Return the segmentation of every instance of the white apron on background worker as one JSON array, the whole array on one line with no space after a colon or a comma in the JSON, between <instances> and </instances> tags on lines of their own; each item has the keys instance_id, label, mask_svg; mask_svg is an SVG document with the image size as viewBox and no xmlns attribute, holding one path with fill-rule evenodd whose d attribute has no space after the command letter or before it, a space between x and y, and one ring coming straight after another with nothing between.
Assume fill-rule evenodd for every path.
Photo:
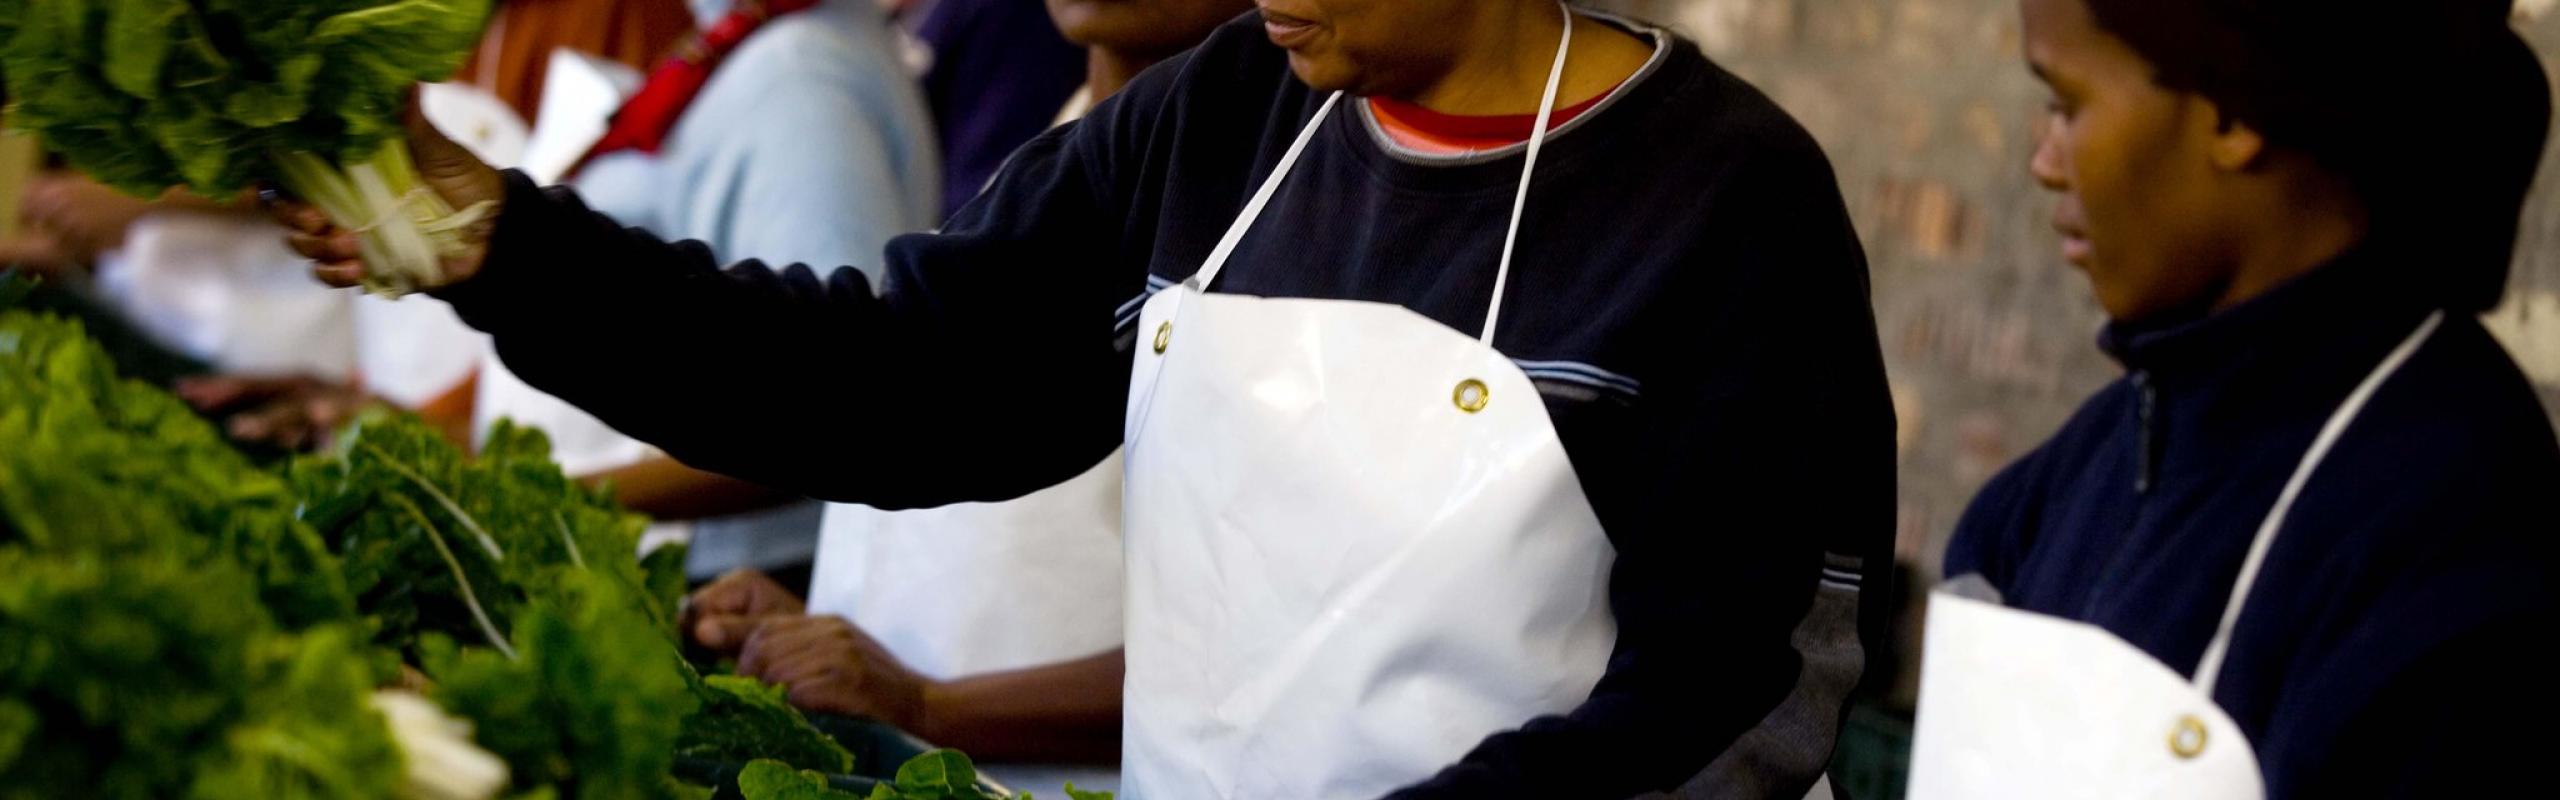
<instances>
[{"instance_id":1,"label":"white apron on background worker","mask_svg":"<svg viewBox=\"0 0 2560 800\"><path fill-rule=\"evenodd\" d=\"M1038 666L1105 652L1123 645L1123 545L1121 534L1124 458L1119 451L1071 480L1012 501L890 512L853 504L828 504L807 601L809 614L843 616L871 634L919 674L940 680ZM1073 123L1093 107L1088 87L1069 99L1055 124ZM1086 769L1065 777L1085 788L1116 786L1116 777ZM1051 783L1044 773L1015 776L1024 786Z\"/></svg>"},{"instance_id":2,"label":"white apron on background worker","mask_svg":"<svg viewBox=\"0 0 2560 800\"><path fill-rule=\"evenodd\" d=\"M1196 275L1146 301L1127 417L1128 676L1123 787L1136 800L1371 798L1434 775L1489 735L1582 704L1600 677L1617 635L1605 591L1614 555L1529 377L1493 347L1519 206L1508 230L1484 331L1463 334L1401 306L1369 302L1263 298L1209 293L1223 265L1342 97L1328 99ZM1561 44L1523 167L1522 202L1543 146L1565 58Z\"/></svg>"},{"instance_id":3,"label":"white apron on background worker","mask_svg":"<svg viewBox=\"0 0 2560 800\"><path fill-rule=\"evenodd\" d=\"M2191 679L2096 625L2023 611L1941 590L1931 601L1908 796L1914 800L2157 798L2161 800L2258 800L2266 791L2251 741L2213 699L2216 679L2250 589L2297 496L2370 397L2430 338L2442 321L2442 313L2431 316L2380 364L2329 418L2257 531L2220 620Z\"/></svg>"},{"instance_id":4,"label":"white apron on background worker","mask_svg":"<svg viewBox=\"0 0 2560 800\"><path fill-rule=\"evenodd\" d=\"M870 634L919 674L944 679L1037 666L1106 652L1122 645L1121 457L1116 454L1072 480L1008 502L959 504L932 509L884 511L860 505L830 504L826 510L807 605L810 614L843 616Z\"/></svg>"}]
</instances>

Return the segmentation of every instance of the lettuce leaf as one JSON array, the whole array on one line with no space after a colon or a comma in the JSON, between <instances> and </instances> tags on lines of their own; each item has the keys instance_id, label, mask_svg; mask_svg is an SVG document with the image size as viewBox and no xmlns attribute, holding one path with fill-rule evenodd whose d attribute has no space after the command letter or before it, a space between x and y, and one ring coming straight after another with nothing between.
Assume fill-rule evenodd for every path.
<instances>
[{"instance_id":1,"label":"lettuce leaf","mask_svg":"<svg viewBox=\"0 0 2560 800\"><path fill-rule=\"evenodd\" d=\"M351 627L326 626L295 634L277 627L256 600L257 582L225 560L196 560L161 551L110 555L92 551L38 552L21 546L0 549L0 629L0 785L17 796L135 798L390 798L396 793L401 761L384 722L366 703L375 672Z\"/></svg>"},{"instance_id":2,"label":"lettuce leaf","mask_svg":"<svg viewBox=\"0 0 2560 800\"><path fill-rule=\"evenodd\" d=\"M336 559L316 533L294 517L298 500L281 478L255 468L177 398L152 387L118 377L104 351L75 323L48 315L0 313L0 544L17 543L39 551L117 554L167 553L187 558L220 558L232 561L254 580L262 604L290 629L355 618L354 606Z\"/></svg>"},{"instance_id":3,"label":"lettuce leaf","mask_svg":"<svg viewBox=\"0 0 2560 800\"><path fill-rule=\"evenodd\" d=\"M560 590L531 603L517 618L513 658L482 648L461 649L439 636L425 644L425 672L438 683L430 696L447 709L474 722L477 743L508 762L519 790L553 789L560 797L593 800L672 798L682 795L669 777L680 723L698 704L678 670L682 660L672 644L638 608L628 586L596 572L563 573Z\"/></svg>"}]
</instances>

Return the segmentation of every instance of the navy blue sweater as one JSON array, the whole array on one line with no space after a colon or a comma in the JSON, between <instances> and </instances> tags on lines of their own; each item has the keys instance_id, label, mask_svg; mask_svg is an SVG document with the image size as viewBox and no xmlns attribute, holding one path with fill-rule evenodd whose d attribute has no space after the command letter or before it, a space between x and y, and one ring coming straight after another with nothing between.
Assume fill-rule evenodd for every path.
<instances>
[{"instance_id":1,"label":"navy blue sweater","mask_svg":"<svg viewBox=\"0 0 2560 800\"><path fill-rule=\"evenodd\" d=\"M1893 524L1893 425L1868 298L1864 262L1827 163L1811 139L1769 100L1682 42L1670 41L1656 68L1550 141L1539 168L1495 345L1538 381L1561 439L1618 554L1609 589L1621 635L1603 682L1579 709L1494 736L1411 796L1615 798L1678 785L1773 710L1797 682L1800 661L1789 640L1821 581L1827 551L1884 567ZM692 464L825 498L895 508L1017 497L1078 474L1120 445L1136 308L1148 291L1191 275L1324 98L1296 80L1253 16L1245 16L1191 53L1156 67L1080 122L1035 139L942 232L894 241L875 297L858 273L742 264L722 271L699 246L665 244L585 211L571 195L513 179L487 265L472 280L442 292L524 378ZM1417 163L1386 151L1349 103L1333 116L1212 289L1228 292L1397 303L1467 333L1481 326L1521 164L1518 155L1459 165ZM770 414L756 397L789 397L833 415ZM1546 587L1484 586L1485 593L1546 591Z\"/></svg>"},{"instance_id":2,"label":"navy blue sweater","mask_svg":"<svg viewBox=\"0 0 2560 800\"><path fill-rule=\"evenodd\" d=\"M2560 450L2528 381L2472 316L2450 313L2442 328L2372 399L2309 480L2275 542L2238 622L2215 697L2252 739L2274 798L2505 796L2498 790L2545 783L2527 764L2546 759L2556 741L2548 659L2523 653L2560 625L2552 551L2560 520ZM2188 675L2198 665L2254 534L2324 421L2431 309L2404 289L2423 259L2355 254L2226 312L2178 324L2109 328L2102 343L2130 372L2097 395L2052 440L1993 480L1968 512L1949 550L1946 574L1983 573L2011 606L2097 624Z\"/></svg>"}]
</instances>

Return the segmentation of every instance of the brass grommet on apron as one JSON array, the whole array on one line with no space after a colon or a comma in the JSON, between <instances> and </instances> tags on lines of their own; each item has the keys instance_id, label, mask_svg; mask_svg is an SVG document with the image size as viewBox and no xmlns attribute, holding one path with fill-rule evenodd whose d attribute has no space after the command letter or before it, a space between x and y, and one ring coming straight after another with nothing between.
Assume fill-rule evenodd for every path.
<instances>
[{"instance_id":1,"label":"brass grommet on apron","mask_svg":"<svg viewBox=\"0 0 2560 800\"><path fill-rule=\"evenodd\" d=\"M1155 353L1160 355L1166 352L1169 346L1171 331L1171 324L1169 320L1161 324L1153 339L1153 349Z\"/></svg>"},{"instance_id":2,"label":"brass grommet on apron","mask_svg":"<svg viewBox=\"0 0 2560 800\"><path fill-rule=\"evenodd\" d=\"M2169 749L2181 759L2194 759L2203 753L2207 742L2207 729L2203 721L2193 715L2186 715L2181 717L2168 738Z\"/></svg>"},{"instance_id":3,"label":"brass grommet on apron","mask_svg":"<svg viewBox=\"0 0 2560 800\"><path fill-rule=\"evenodd\" d=\"M1453 402L1461 411L1471 414L1480 412L1489 404L1490 390L1481 380L1469 378L1459 383L1453 392Z\"/></svg>"}]
</instances>

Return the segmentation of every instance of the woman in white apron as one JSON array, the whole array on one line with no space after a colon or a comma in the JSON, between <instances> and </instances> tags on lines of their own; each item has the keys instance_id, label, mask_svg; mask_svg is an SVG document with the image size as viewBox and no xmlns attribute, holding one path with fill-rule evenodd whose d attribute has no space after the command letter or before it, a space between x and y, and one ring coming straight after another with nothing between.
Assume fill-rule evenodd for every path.
<instances>
[{"instance_id":1,"label":"woman in white apron","mask_svg":"<svg viewBox=\"0 0 2560 800\"><path fill-rule=\"evenodd\" d=\"M2558 707L2515 641L2560 623L2550 535L2560 496L2560 448L2529 384L2476 318L2504 292L2520 206L2548 134L2549 89L2532 54L2506 25L2506 4L2259 2L2247 16L2216 0L2023 0L2027 56L2056 99L2033 171L2063 198L2056 216L2068 258L2088 273L2111 322L2101 344L2129 369L2041 448L1991 482L1958 528L1945 571L1962 578L1930 603L1911 786L1912 798L2277 798L2518 796L2548 786L2535 764L2560 742L2543 722Z\"/></svg>"},{"instance_id":2,"label":"woman in white apron","mask_svg":"<svg viewBox=\"0 0 2560 800\"><path fill-rule=\"evenodd\" d=\"M619 230L560 195L470 164L422 136L419 157L447 195L502 202L484 258L459 260L439 291L528 380L691 463L823 497L897 508L1007 499L1057 483L1124 443L1127 651L1122 788L1132 798L1631 797L1709 775L1708 795L1800 797L1818 774L1857 662L1851 620L1859 580L1890 540L1893 430L1859 252L1827 164L1809 137L1765 98L1666 31L1535 0L1274 0L1017 153L996 183L936 234L893 241L876 295L856 275L745 265L721 271L704 253ZM628 349L576 341L575 331L616 318L683 313L789 346L747 352L640 330ZM744 392L831 406L826 419L697 413ZM332 232L309 224L299 241L339 281L359 270ZM673 398L624 390L672 370L721 391Z\"/></svg>"}]
</instances>

